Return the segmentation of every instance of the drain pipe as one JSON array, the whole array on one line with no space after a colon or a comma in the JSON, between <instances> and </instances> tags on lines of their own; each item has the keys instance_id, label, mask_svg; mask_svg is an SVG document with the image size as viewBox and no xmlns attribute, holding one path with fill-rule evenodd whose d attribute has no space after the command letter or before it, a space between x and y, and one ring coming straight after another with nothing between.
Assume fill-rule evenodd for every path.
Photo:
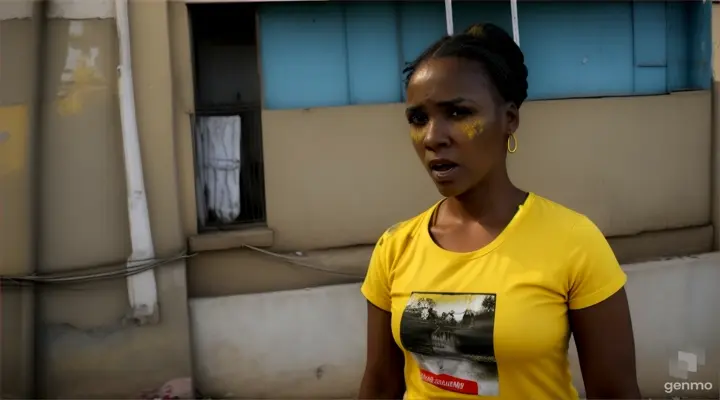
<instances>
[{"instance_id":1,"label":"drain pipe","mask_svg":"<svg viewBox=\"0 0 720 400\"><path fill-rule=\"evenodd\" d=\"M43 142L45 124L44 117L44 93L47 83L48 70L45 66L50 53L49 35L48 31L50 0L41 0L34 3L32 16L36 46L34 65L34 89L30 119L31 133L29 154L27 166L31 180L29 197L31 206L30 224L31 236L31 249L28 273L41 273L41 267L43 207L42 208L43 189L42 173L43 167ZM24 389L19 398L41 398L45 388L42 384L47 368L43 361L44 340L37 330L46 322L43 317L45 315L41 287L25 287L17 289L22 291L22 318L20 331L25 340L20 351L26 353L21 365L11 365L7 367L22 369ZM1 395L8 395L4 391Z\"/></svg>"},{"instance_id":2,"label":"drain pipe","mask_svg":"<svg viewBox=\"0 0 720 400\"><path fill-rule=\"evenodd\" d=\"M127 190L129 221L132 251L127 264L128 269L152 261L155 257L144 180L137 125L131 61L130 33L128 11L128 0L115 0L116 18L120 52L120 63L118 67L120 108ZM132 314L128 316L138 324L157 323L159 319L157 296L157 288L154 270L151 269L128 277L127 282L131 310Z\"/></svg>"}]
</instances>

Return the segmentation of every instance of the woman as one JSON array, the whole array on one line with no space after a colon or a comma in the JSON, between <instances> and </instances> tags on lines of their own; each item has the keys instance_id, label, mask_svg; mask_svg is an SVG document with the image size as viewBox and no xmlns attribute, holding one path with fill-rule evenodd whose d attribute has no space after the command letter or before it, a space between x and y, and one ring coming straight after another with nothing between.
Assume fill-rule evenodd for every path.
<instances>
[{"instance_id":1,"label":"woman","mask_svg":"<svg viewBox=\"0 0 720 400\"><path fill-rule=\"evenodd\" d=\"M362 399L394 398L425 399L495 396L504 399L576 399L578 395L571 382L567 354L569 335L574 334L588 399L640 399L636 377L633 334L624 285L627 279L602 233L587 217L513 185L508 176L505 157L518 149L519 108L527 96L527 73L522 52L507 33L497 26L486 24L473 26L466 32L437 41L407 68L407 117L415 150L444 199L421 214L388 230L378 241L361 291L368 301L367 364L360 391Z\"/></svg>"}]
</instances>

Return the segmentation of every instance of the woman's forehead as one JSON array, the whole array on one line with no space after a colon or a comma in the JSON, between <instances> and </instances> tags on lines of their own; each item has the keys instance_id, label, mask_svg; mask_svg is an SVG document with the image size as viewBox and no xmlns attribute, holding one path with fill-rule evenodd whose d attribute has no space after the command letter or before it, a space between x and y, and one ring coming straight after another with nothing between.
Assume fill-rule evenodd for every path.
<instances>
[{"instance_id":1,"label":"woman's forehead","mask_svg":"<svg viewBox=\"0 0 720 400\"><path fill-rule=\"evenodd\" d=\"M492 99L492 87L486 74L480 64L453 58L440 58L429 60L420 65L410 79L407 90L408 103L441 102L451 99L463 98L472 100L476 102L483 102Z\"/></svg>"}]
</instances>

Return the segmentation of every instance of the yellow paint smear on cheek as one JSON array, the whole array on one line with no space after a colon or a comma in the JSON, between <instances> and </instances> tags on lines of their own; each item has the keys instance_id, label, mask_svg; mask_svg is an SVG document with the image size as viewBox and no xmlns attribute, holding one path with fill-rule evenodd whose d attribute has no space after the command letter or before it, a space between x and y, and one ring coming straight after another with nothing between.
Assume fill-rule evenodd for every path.
<instances>
[{"instance_id":1,"label":"yellow paint smear on cheek","mask_svg":"<svg viewBox=\"0 0 720 400\"><path fill-rule=\"evenodd\" d=\"M479 135L483 133L484 129L484 122L481 120L474 120L460 123L459 127L460 131L466 135L468 139L472 139Z\"/></svg>"},{"instance_id":2,"label":"yellow paint smear on cheek","mask_svg":"<svg viewBox=\"0 0 720 400\"><path fill-rule=\"evenodd\" d=\"M414 142L420 142L424 139L426 132L426 127L411 127L411 129L410 133L411 137Z\"/></svg>"}]
</instances>

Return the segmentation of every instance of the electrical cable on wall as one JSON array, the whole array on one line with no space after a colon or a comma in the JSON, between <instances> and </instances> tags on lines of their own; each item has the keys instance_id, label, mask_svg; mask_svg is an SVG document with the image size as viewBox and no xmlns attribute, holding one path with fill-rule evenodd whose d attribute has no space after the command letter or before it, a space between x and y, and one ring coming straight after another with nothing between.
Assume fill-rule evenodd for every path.
<instances>
[{"instance_id":1,"label":"electrical cable on wall","mask_svg":"<svg viewBox=\"0 0 720 400\"><path fill-rule=\"evenodd\" d=\"M112 264L47 274L39 274L20 276L0 276L0 284L10 286L22 286L38 284L77 284L119 278L124 278L163 266L179 260L194 257L198 253L188 254L183 252L175 256L156 260L148 260L128 268L124 263L120 262ZM276 258L290 264L314 271L362 279L364 275L335 271L299 260L301 257L286 255L262 249L249 245L243 245L243 247L270 257Z\"/></svg>"},{"instance_id":2,"label":"electrical cable on wall","mask_svg":"<svg viewBox=\"0 0 720 400\"><path fill-rule=\"evenodd\" d=\"M39 274L20 276L0 276L0 284L11 286L20 286L32 284L70 284L83 283L101 280L117 278L124 278L180 260L189 258L195 256L195 254L179 253L181 254L167 258L155 260L149 260L138 264L132 267L128 267L122 262L112 264L61 272L45 274Z\"/></svg>"},{"instance_id":3,"label":"electrical cable on wall","mask_svg":"<svg viewBox=\"0 0 720 400\"><path fill-rule=\"evenodd\" d=\"M290 256L273 252L255 247L250 245L242 245L246 248L272 257L278 258L288 263L308 269L312 270L331 274L340 275L358 278L363 279L364 275L355 274L338 271L329 270L325 268L312 265L298 260L299 257Z\"/></svg>"}]
</instances>

